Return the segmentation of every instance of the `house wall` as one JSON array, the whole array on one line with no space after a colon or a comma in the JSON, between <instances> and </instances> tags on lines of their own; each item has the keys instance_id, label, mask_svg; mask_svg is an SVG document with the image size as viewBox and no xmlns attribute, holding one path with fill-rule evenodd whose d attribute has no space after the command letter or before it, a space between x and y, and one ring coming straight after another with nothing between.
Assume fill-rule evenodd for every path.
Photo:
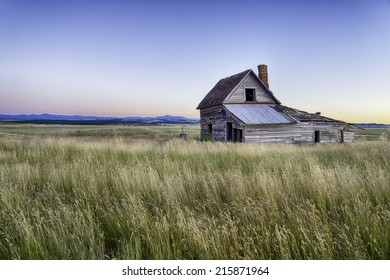
<instances>
[{"instance_id":1,"label":"house wall","mask_svg":"<svg viewBox=\"0 0 390 280\"><path fill-rule=\"evenodd\" d=\"M353 142L354 140L354 133L353 131L349 131L348 125L342 125L337 123L321 122L313 122L309 124L313 127L313 131L319 130L320 132L321 143L332 143L341 142L341 130L345 131L344 132L344 142Z\"/></svg>"},{"instance_id":2,"label":"house wall","mask_svg":"<svg viewBox=\"0 0 390 280\"><path fill-rule=\"evenodd\" d=\"M226 110L226 136L225 140L231 142L244 142L243 135L243 131L244 129L242 121L239 119L228 110ZM229 131L228 126L228 122L232 124L231 128L232 127L231 131Z\"/></svg>"},{"instance_id":3,"label":"house wall","mask_svg":"<svg viewBox=\"0 0 390 280\"><path fill-rule=\"evenodd\" d=\"M328 143L341 142L341 130L344 130L344 142L354 142L354 132L348 130L348 127L336 123L314 122L304 122L293 124L254 125L245 125L232 114L225 109L222 105L211 107L210 108L200 109L201 134L208 134L209 124L212 124L212 140L224 142L227 141L227 122L231 122L234 129L243 129L243 137L242 141L248 143L314 143L315 137L315 131L320 131L320 143Z\"/></svg>"},{"instance_id":4,"label":"house wall","mask_svg":"<svg viewBox=\"0 0 390 280\"><path fill-rule=\"evenodd\" d=\"M338 142L341 140L339 140L341 136L341 131L339 134L339 130L334 126L328 125L312 124L313 130L314 131L320 131L320 142L323 143L327 143Z\"/></svg>"},{"instance_id":5,"label":"house wall","mask_svg":"<svg viewBox=\"0 0 390 280\"><path fill-rule=\"evenodd\" d=\"M226 114L226 122L228 122L232 123L232 127L238 129L244 129L243 123L229 111L227 109Z\"/></svg>"},{"instance_id":6,"label":"house wall","mask_svg":"<svg viewBox=\"0 0 390 280\"><path fill-rule=\"evenodd\" d=\"M251 103L276 103L266 94L266 90L260 85L258 80L257 79L253 74L249 74L229 96L225 99L224 103L246 103L245 90L245 88L255 88L256 94L256 102L252 101Z\"/></svg>"},{"instance_id":7,"label":"house wall","mask_svg":"<svg viewBox=\"0 0 390 280\"><path fill-rule=\"evenodd\" d=\"M344 131L344 142L354 142L354 132L348 131Z\"/></svg>"},{"instance_id":8,"label":"house wall","mask_svg":"<svg viewBox=\"0 0 390 280\"><path fill-rule=\"evenodd\" d=\"M232 123L232 127L236 129L243 129L242 123L233 115L229 112L222 106L217 106L209 108L201 109L200 110L201 134L208 134L209 124L213 125L212 126L212 139L215 141L219 141L223 142L227 141L227 122Z\"/></svg>"},{"instance_id":9,"label":"house wall","mask_svg":"<svg viewBox=\"0 0 390 280\"><path fill-rule=\"evenodd\" d=\"M208 108L200 109L200 113L201 133L202 135L208 133L208 125L211 124L212 126L212 136L213 140L218 141L225 141L226 137L226 111L223 106L219 105L221 106L216 106Z\"/></svg>"},{"instance_id":10,"label":"house wall","mask_svg":"<svg viewBox=\"0 0 390 280\"><path fill-rule=\"evenodd\" d=\"M244 141L247 143L310 143L314 141L314 133L309 123L298 123L296 124L288 124L266 125L246 125L244 129Z\"/></svg>"},{"instance_id":11,"label":"house wall","mask_svg":"<svg viewBox=\"0 0 390 280\"><path fill-rule=\"evenodd\" d=\"M314 135L316 130L320 131L320 143L330 143L341 142L341 130L344 129L344 142L354 142L354 132L347 131L345 127L333 124L301 122L302 123L292 124L268 125L246 125L244 128L244 142L249 143L296 143L294 144L303 143L314 143L315 139Z\"/></svg>"}]
</instances>

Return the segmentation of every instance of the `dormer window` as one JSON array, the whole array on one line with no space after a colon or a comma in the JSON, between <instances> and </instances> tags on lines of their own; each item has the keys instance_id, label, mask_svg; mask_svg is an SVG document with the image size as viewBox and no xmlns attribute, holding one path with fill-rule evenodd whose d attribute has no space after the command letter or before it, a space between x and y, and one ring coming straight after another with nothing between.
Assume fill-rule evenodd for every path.
<instances>
[{"instance_id":1,"label":"dormer window","mask_svg":"<svg viewBox=\"0 0 390 280\"><path fill-rule=\"evenodd\" d=\"M255 89L253 88L245 88L245 93L246 101L256 101Z\"/></svg>"}]
</instances>

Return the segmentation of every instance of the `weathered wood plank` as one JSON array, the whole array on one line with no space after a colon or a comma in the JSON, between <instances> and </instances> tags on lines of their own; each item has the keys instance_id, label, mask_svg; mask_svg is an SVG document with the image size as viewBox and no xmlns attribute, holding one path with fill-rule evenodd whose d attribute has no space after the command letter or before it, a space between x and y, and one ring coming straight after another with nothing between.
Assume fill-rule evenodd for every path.
<instances>
[{"instance_id":1,"label":"weathered wood plank","mask_svg":"<svg viewBox=\"0 0 390 280\"><path fill-rule=\"evenodd\" d=\"M245 125L235 116L228 111L223 105L213 107L200 110L201 116L201 133L207 133L209 128L210 123L212 126L212 136L215 141L227 141L227 122L232 124L232 129L243 129L243 142L266 143L313 143L315 139L314 135L316 131L320 131L320 143L328 143L341 142L341 130L345 131L344 132L343 142L354 142L354 132L345 130L346 126L330 122L302 122L294 124L278 124L256 125Z\"/></svg>"},{"instance_id":2,"label":"weathered wood plank","mask_svg":"<svg viewBox=\"0 0 390 280\"><path fill-rule=\"evenodd\" d=\"M253 103L274 103L274 101L267 95L265 90L260 86L258 80L251 75L248 75L247 78L242 81L233 93L229 96L227 98L224 103L245 103L245 88L254 88L256 92L256 102Z\"/></svg>"}]
</instances>

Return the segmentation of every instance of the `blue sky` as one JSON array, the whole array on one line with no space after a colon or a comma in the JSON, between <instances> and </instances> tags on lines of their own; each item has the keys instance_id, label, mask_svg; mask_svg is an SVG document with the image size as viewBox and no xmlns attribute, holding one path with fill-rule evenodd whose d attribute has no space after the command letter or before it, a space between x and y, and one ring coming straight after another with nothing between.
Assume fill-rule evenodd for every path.
<instances>
[{"instance_id":1,"label":"blue sky","mask_svg":"<svg viewBox=\"0 0 390 280\"><path fill-rule=\"evenodd\" d=\"M113 116L145 115L152 116L168 114L198 117L196 106L219 79L251 68L256 70L258 64L268 64L270 88L282 104L311 112L321 111L323 115L352 122L390 122L390 0L295 1L291 0L259 1L246 0L238 1L88 1L0 0L0 113L14 114L23 113L44 113Z\"/></svg>"}]
</instances>

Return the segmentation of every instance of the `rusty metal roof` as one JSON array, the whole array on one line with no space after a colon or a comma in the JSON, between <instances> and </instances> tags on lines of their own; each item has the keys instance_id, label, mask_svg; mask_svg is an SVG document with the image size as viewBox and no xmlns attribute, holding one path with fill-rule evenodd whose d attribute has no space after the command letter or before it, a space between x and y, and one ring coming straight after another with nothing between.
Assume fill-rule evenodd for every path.
<instances>
[{"instance_id":1,"label":"rusty metal roof","mask_svg":"<svg viewBox=\"0 0 390 280\"><path fill-rule=\"evenodd\" d=\"M282 111L279 104L224 104L224 107L243 122L245 124L286 124L297 123L297 120Z\"/></svg>"}]
</instances>

